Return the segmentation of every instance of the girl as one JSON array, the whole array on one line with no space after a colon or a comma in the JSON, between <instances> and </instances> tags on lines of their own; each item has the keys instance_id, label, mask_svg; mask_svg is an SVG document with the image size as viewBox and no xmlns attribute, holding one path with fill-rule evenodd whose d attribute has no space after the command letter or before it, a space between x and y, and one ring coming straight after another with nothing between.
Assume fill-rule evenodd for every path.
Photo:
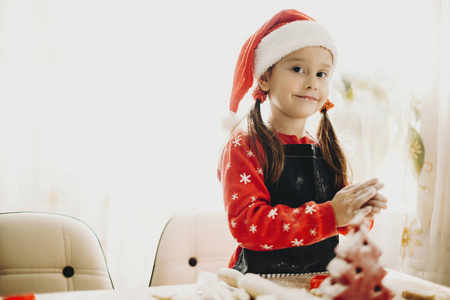
<instances>
[{"instance_id":1,"label":"girl","mask_svg":"<svg viewBox=\"0 0 450 300\"><path fill-rule=\"evenodd\" d=\"M338 243L338 234L348 232L347 225L357 213L361 212L370 218L386 206L387 199L377 192L384 186L375 178L361 184L347 185L347 162L326 112L334 105L327 99L330 89L330 78L336 66L337 50L328 32L310 17L295 10L283 10L274 16L246 41L242 49L236 66L230 105L231 112L236 113L240 102L255 80L257 85L253 93L255 103L247 118L248 127L246 131L234 129L222 153L219 177L223 186L224 200L231 232L239 244L228 266L245 273L271 274L316 272L325 271L328 263L334 256L334 249ZM305 130L306 119L320 110L321 117L316 140ZM268 96L270 113L268 125L261 119L260 106Z\"/></svg>"}]
</instances>

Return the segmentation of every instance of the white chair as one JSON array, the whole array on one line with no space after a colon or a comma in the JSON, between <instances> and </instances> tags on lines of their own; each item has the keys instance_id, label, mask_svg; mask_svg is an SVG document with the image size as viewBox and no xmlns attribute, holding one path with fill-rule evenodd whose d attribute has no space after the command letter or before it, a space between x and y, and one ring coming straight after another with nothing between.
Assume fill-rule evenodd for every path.
<instances>
[{"instance_id":1,"label":"white chair","mask_svg":"<svg viewBox=\"0 0 450 300\"><path fill-rule=\"evenodd\" d=\"M104 254L97 236L86 224L79 220L71 217L56 214L32 212L0 213L0 296L31 293L41 293L83 290L114 289L109 273Z\"/></svg>"},{"instance_id":2,"label":"white chair","mask_svg":"<svg viewBox=\"0 0 450 300\"><path fill-rule=\"evenodd\" d=\"M152 275L150 282L150 286L181 284L191 284L196 282L199 272L203 271L215 273L221 268L227 267L228 262L237 245L230 232L228 227L225 213L211 212L188 211L174 215L168 222L161 235L154 262Z\"/></svg>"}]
</instances>

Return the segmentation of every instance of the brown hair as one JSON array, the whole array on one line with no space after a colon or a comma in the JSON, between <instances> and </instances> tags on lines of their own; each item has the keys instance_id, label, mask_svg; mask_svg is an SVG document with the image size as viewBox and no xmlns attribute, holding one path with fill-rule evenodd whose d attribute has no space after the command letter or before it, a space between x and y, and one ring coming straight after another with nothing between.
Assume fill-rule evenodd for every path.
<instances>
[{"instance_id":1,"label":"brown hair","mask_svg":"<svg viewBox=\"0 0 450 300\"><path fill-rule=\"evenodd\" d=\"M284 151L282 143L275 134L273 130L266 125L262 119L260 106L262 101L256 100L254 105L247 115L248 132L250 140L250 144L252 148L264 169L265 179L265 184L274 184L280 177L284 168ZM347 184L347 161L338 140L335 132L327 114L326 109L321 110L321 119L319 123L317 134L318 140L318 144L322 151L325 162L335 172L334 185L336 190L339 190ZM263 156L260 153L262 148Z\"/></svg>"},{"instance_id":2,"label":"brown hair","mask_svg":"<svg viewBox=\"0 0 450 300\"><path fill-rule=\"evenodd\" d=\"M247 116L248 133L250 138L250 144L258 159L263 168L265 180L265 184L271 184L276 182L280 177L284 168L284 151L282 143L276 136L272 129L266 126L262 118L260 109L261 101L257 99L254 106L252 107ZM262 157L260 151L261 147L265 156ZM260 146L258 148L258 141Z\"/></svg>"},{"instance_id":3,"label":"brown hair","mask_svg":"<svg viewBox=\"0 0 450 300\"><path fill-rule=\"evenodd\" d=\"M322 151L323 157L328 166L335 172L335 188L339 190L347 185L349 179L349 175L346 157L340 144L333 127L329 119L326 108L321 110L321 117L318 128L317 132L318 144Z\"/></svg>"}]
</instances>

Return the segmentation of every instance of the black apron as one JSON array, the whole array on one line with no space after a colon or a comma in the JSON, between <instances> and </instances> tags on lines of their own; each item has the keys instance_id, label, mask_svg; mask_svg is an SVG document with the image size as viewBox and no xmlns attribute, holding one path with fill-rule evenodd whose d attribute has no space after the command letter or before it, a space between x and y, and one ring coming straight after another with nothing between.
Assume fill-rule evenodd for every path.
<instances>
[{"instance_id":1,"label":"black apron","mask_svg":"<svg viewBox=\"0 0 450 300\"><path fill-rule=\"evenodd\" d=\"M292 208L297 208L310 201L318 203L323 203L332 199L336 192L333 186L333 173L324 161L320 148L311 144L291 144L284 145L285 157L285 164L283 172L279 180L268 187L270 195L270 205L284 204ZM326 266L335 256L334 250L339 241L337 235L311 245L268 251L255 251L243 248L234 267L233 268L243 273L270 274L309 273L326 271Z\"/></svg>"}]
</instances>

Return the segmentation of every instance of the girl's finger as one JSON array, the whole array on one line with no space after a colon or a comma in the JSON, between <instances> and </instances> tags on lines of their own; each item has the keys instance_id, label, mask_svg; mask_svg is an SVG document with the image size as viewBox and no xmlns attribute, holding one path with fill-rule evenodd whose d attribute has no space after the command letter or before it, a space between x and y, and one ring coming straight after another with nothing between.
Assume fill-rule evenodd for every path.
<instances>
[{"instance_id":1,"label":"girl's finger","mask_svg":"<svg viewBox=\"0 0 450 300\"><path fill-rule=\"evenodd\" d=\"M379 193L377 193L372 199L384 202L385 203L389 202L388 201L388 199L383 195Z\"/></svg>"},{"instance_id":2,"label":"girl's finger","mask_svg":"<svg viewBox=\"0 0 450 300\"><path fill-rule=\"evenodd\" d=\"M370 189L375 188L377 191L384 187L384 184L375 180L371 181L368 181L354 188L354 192L356 196L360 196L360 195L365 193Z\"/></svg>"},{"instance_id":3,"label":"girl's finger","mask_svg":"<svg viewBox=\"0 0 450 300\"><path fill-rule=\"evenodd\" d=\"M374 208L370 213L365 216L370 219L374 219L375 215L375 214L379 214L381 211L380 209L376 208Z\"/></svg>"},{"instance_id":4,"label":"girl's finger","mask_svg":"<svg viewBox=\"0 0 450 300\"><path fill-rule=\"evenodd\" d=\"M364 192L358 195L353 204L357 207L359 208L361 207L367 202L375 196L376 196L377 192L377 190L376 189L372 187L373 188L365 189Z\"/></svg>"},{"instance_id":5,"label":"girl's finger","mask_svg":"<svg viewBox=\"0 0 450 300\"><path fill-rule=\"evenodd\" d=\"M364 216L366 216L372 213L373 209L371 206L366 206L368 207L365 207L361 209L355 211L355 216L359 213L363 213Z\"/></svg>"},{"instance_id":6,"label":"girl's finger","mask_svg":"<svg viewBox=\"0 0 450 300\"><path fill-rule=\"evenodd\" d=\"M380 181L376 178L371 178L373 179L370 179L360 184L361 188L363 188L363 189L377 184Z\"/></svg>"},{"instance_id":7,"label":"girl's finger","mask_svg":"<svg viewBox=\"0 0 450 300\"><path fill-rule=\"evenodd\" d=\"M387 208L386 201L384 201L372 198L372 199L363 204L362 207L369 206L376 207L381 209L385 209Z\"/></svg>"},{"instance_id":8,"label":"girl's finger","mask_svg":"<svg viewBox=\"0 0 450 300\"><path fill-rule=\"evenodd\" d=\"M378 182L374 187L378 190L380 190L385 186L384 183Z\"/></svg>"},{"instance_id":9,"label":"girl's finger","mask_svg":"<svg viewBox=\"0 0 450 300\"><path fill-rule=\"evenodd\" d=\"M374 219L374 215L375 217L374 213L369 213L371 214L366 215L366 218L370 219Z\"/></svg>"},{"instance_id":10,"label":"girl's finger","mask_svg":"<svg viewBox=\"0 0 450 300\"><path fill-rule=\"evenodd\" d=\"M364 188L366 189L361 190L357 193L356 194L357 198L358 197L364 194L365 194L371 190L371 189L375 189L378 195L378 191L385 186L384 185L383 183L378 183L375 185L371 186ZM386 200L387 202L387 199Z\"/></svg>"},{"instance_id":11,"label":"girl's finger","mask_svg":"<svg viewBox=\"0 0 450 300\"><path fill-rule=\"evenodd\" d=\"M356 187L354 186L357 186L357 184L353 184L355 183L348 185L341 189L346 190Z\"/></svg>"}]
</instances>

